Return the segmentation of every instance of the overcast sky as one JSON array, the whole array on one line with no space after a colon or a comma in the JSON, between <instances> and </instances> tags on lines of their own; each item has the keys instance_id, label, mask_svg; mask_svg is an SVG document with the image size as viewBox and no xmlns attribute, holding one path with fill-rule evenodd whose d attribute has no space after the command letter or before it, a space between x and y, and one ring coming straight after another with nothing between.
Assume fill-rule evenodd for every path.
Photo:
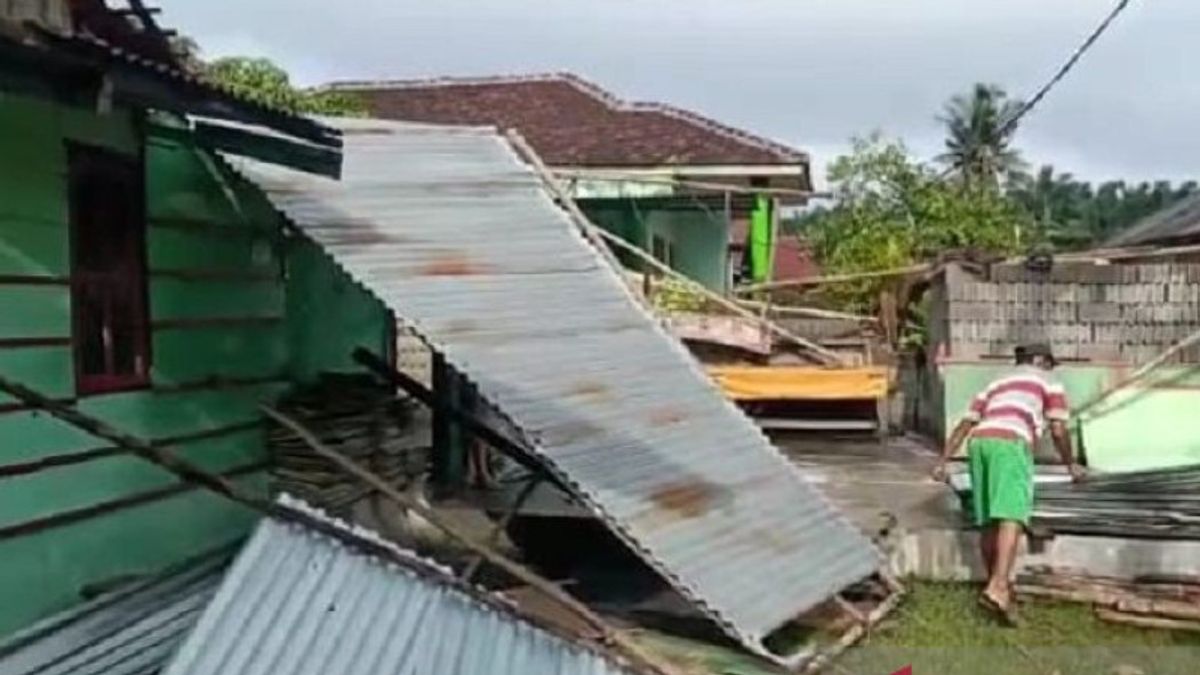
<instances>
[{"instance_id":1,"label":"overcast sky","mask_svg":"<svg viewBox=\"0 0 1200 675\"><path fill-rule=\"evenodd\" d=\"M919 156L937 154L942 135L936 117L945 99L979 81L993 82L1020 97L1039 87L1111 7L1113 0L342 0L163 0L163 23L196 37L208 57L232 54L266 56L285 66L302 85L342 79L406 78L445 75L479 75L571 70L629 99L664 100L810 151L819 167L846 149L849 137L876 129L903 138ZM1017 141L1031 163L1049 162L1086 178L1177 179L1200 176L1200 48L1200 3L1196 0L1136 0L1080 65L1023 124Z\"/></svg>"}]
</instances>

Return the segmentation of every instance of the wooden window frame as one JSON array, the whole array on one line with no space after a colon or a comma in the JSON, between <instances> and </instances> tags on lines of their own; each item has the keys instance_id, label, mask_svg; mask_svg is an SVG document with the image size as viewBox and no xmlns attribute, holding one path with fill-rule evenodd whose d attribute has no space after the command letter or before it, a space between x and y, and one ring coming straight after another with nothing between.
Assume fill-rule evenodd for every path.
<instances>
[{"instance_id":1,"label":"wooden window frame","mask_svg":"<svg viewBox=\"0 0 1200 675\"><path fill-rule=\"evenodd\" d=\"M67 142L68 216L71 272L72 342L76 392L80 397L149 388L150 384L151 356L151 328L149 306L147 250L147 230L144 155L130 155L93 145ZM78 191L80 183L96 170L125 174L133 196L131 213L135 230L124 270L116 272L93 272L83 269L82 252L84 238L80 231L82 226ZM108 368L105 372L86 372L85 333L88 318L83 300L91 282L107 276L106 281L119 289L123 284L130 295L123 298L132 314L133 327L129 347L134 364L132 372L114 372L117 348L111 344L105 344L103 357ZM122 297L114 293L108 299Z\"/></svg>"}]
</instances>

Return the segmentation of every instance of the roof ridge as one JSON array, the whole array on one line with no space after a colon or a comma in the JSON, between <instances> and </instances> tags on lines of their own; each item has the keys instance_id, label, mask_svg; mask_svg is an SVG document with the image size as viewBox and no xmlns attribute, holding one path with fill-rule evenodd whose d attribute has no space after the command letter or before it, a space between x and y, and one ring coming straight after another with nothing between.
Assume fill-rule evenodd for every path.
<instances>
[{"instance_id":1,"label":"roof ridge","mask_svg":"<svg viewBox=\"0 0 1200 675\"><path fill-rule=\"evenodd\" d=\"M760 135L722 123L709 116L674 105L655 101L627 100L586 78L569 71L548 71L538 73L480 76L441 76L426 78L383 80L351 80L330 83L321 88L338 91L351 91L367 89L409 89L443 87L501 85L540 82L559 82L567 84L618 112L639 112L663 114L705 130L777 155L781 159L800 162L810 159L808 153Z\"/></svg>"}]
</instances>

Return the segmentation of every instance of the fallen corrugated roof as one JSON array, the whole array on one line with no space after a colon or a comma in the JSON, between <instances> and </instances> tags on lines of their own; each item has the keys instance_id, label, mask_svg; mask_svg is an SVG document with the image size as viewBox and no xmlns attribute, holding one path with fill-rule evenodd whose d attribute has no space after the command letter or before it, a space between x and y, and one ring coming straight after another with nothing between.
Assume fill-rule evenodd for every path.
<instances>
[{"instance_id":1,"label":"fallen corrugated roof","mask_svg":"<svg viewBox=\"0 0 1200 675\"><path fill-rule=\"evenodd\" d=\"M506 601L461 583L451 571L386 542L373 533L329 518L285 496L283 505L303 511L379 546L388 547L409 564L393 564L353 551L328 536L300 526L267 519L261 522L193 631L177 653L164 675L290 675L302 673L349 675L478 675L527 675L545 673L565 675L631 675L631 671L596 650L541 629L521 619Z\"/></svg>"},{"instance_id":2,"label":"fallen corrugated roof","mask_svg":"<svg viewBox=\"0 0 1200 675\"><path fill-rule=\"evenodd\" d=\"M189 564L160 576L105 595L41 622L13 636L0 645L0 675L144 675L157 672L166 664L177 647L195 624L223 577L230 557L228 553Z\"/></svg>"},{"instance_id":3,"label":"fallen corrugated roof","mask_svg":"<svg viewBox=\"0 0 1200 675\"><path fill-rule=\"evenodd\" d=\"M678 590L745 646L762 653L761 641L771 631L877 569L877 554L868 540L829 506L747 417L723 397L694 360L629 293L618 274L585 239L504 139L487 129L421 127L373 120L344 121L345 161L342 183L246 159L229 160L263 189L275 206L479 387L481 394L511 420L559 478L576 487L577 497Z\"/></svg>"}]
</instances>

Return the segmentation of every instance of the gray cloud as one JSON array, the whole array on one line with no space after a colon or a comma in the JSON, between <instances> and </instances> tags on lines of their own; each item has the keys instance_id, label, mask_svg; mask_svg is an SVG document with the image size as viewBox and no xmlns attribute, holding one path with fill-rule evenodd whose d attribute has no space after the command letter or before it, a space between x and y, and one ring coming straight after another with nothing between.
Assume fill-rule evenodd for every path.
<instances>
[{"instance_id":1,"label":"gray cloud","mask_svg":"<svg viewBox=\"0 0 1200 675\"><path fill-rule=\"evenodd\" d=\"M345 78L397 78L455 74L491 74L572 69L627 98L662 99L810 150L822 164L846 148L848 137L878 129L903 138L926 158L938 152L941 132L935 117L946 98L980 80L997 83L1019 96L1039 86L1112 5L1110 0L559 0L360 0L338 4L322 0L182 0L166 4L165 22L195 37L210 55L237 53L270 56L307 84ZM1181 178L1195 176L1200 137L1191 132L1200 116L1200 88L1194 85L1195 36L1200 30L1200 4L1190 0L1136 1L1077 69L1026 122L1018 139L1030 162L1050 162L1088 178Z\"/></svg>"}]
</instances>

